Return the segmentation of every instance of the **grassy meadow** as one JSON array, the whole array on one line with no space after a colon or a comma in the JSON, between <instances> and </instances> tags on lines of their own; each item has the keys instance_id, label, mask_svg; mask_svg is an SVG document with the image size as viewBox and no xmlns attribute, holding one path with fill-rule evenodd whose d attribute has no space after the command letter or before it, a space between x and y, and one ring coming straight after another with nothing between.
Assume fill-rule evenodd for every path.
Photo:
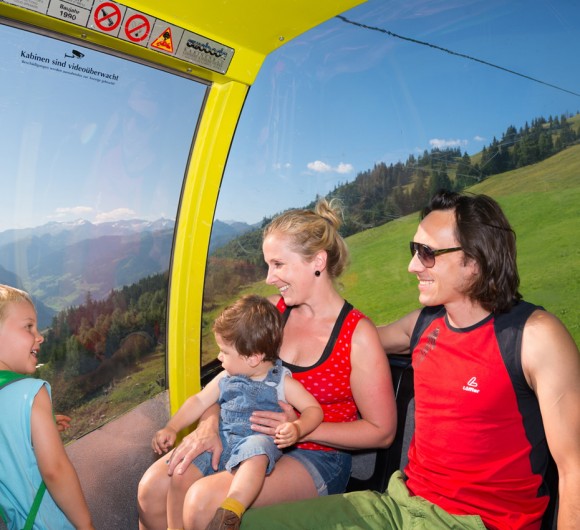
<instances>
[{"instance_id":1,"label":"grassy meadow","mask_svg":"<svg viewBox=\"0 0 580 530\"><path fill-rule=\"evenodd\" d=\"M520 291L526 300L543 306L562 320L578 344L580 344L580 257L580 146L574 146L541 163L491 177L465 191L490 195L500 203L517 234L518 248L518 261L521 283ZM377 324L388 323L418 307L417 279L406 271L410 258L408 243L413 237L419 219L416 213L347 238L351 254L351 265L341 279L342 295L367 315ZM247 287L243 291L270 295L274 290L261 282ZM205 315L211 321L216 315Z\"/></svg>"}]
</instances>

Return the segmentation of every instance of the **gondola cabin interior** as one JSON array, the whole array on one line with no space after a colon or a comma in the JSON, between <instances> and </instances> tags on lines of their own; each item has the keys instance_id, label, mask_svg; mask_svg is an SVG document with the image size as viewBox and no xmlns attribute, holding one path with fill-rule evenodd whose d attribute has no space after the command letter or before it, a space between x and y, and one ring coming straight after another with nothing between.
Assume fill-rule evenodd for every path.
<instances>
[{"instance_id":1,"label":"gondola cabin interior","mask_svg":"<svg viewBox=\"0 0 580 530\"><path fill-rule=\"evenodd\" d=\"M219 369L210 324L223 307L245 291L269 295L260 245L260 228L274 215L288 208L310 206L318 196L338 197L345 204L345 233L353 261L341 285L347 298L380 325L417 307L416 282L407 272L407 246L421 206L436 185L490 193L506 208L516 227L524 290L562 319L578 342L580 332L577 234L580 160L577 73L570 72L579 31L566 16L579 11L558 1L545 16L558 22L560 33L533 33L520 4L511 8L474 0L465 9L449 2L334 0L280 2L263 0L159 3L151 0L0 0L0 71L1 163L0 282L25 289L33 295L45 339L37 374L51 383L55 410L73 417L72 428L62 436L79 475L98 529L137 529L137 482L155 457L149 443L154 432ZM359 452L349 489L385 489L389 473L403 466L413 426L413 372L406 356L390 357L400 422L395 442L389 450ZM483 59L492 42L506 53ZM512 16L523 22L511 35L505 28ZM446 122L476 124L455 133ZM561 51L554 57L547 53L558 37ZM552 505L543 528L552 528L554 509ZM534 232L538 218L544 228Z\"/></svg>"}]
</instances>

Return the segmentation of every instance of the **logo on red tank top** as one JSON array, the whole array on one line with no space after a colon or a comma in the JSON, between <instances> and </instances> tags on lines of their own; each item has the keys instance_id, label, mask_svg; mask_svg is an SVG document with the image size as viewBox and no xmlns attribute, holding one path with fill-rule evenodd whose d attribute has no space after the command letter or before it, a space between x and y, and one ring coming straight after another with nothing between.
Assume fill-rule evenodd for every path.
<instances>
[{"instance_id":1,"label":"logo on red tank top","mask_svg":"<svg viewBox=\"0 0 580 530\"><path fill-rule=\"evenodd\" d=\"M462 387L464 391L475 393L479 393L481 391L476 387L478 387L478 383L477 382L476 377L472 377L467 383L466 385Z\"/></svg>"},{"instance_id":2,"label":"logo on red tank top","mask_svg":"<svg viewBox=\"0 0 580 530\"><path fill-rule=\"evenodd\" d=\"M433 349L435 348L437 339L440 332L439 326L432 330L427 337L427 341L418 353L416 357L416 365L420 364Z\"/></svg>"}]
</instances>

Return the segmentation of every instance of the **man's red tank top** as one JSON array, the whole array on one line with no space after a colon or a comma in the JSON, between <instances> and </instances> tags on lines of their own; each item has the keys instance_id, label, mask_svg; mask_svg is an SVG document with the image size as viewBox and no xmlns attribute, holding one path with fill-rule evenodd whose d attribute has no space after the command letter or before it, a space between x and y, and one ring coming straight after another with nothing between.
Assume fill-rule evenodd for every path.
<instances>
[{"instance_id":1,"label":"man's red tank top","mask_svg":"<svg viewBox=\"0 0 580 530\"><path fill-rule=\"evenodd\" d=\"M294 379L300 381L303 385L319 402L324 412L324 422L350 422L357 420L357 410L352 393L350 382L351 366L350 359L352 335L359 321L365 317L361 312L353 308L351 304L345 302L321 358L313 366L305 367L284 363L291 371ZM334 451L337 449L327 446L309 442L296 444L300 449ZM280 298L277 307L283 315L287 318L292 308L285 305L284 298Z\"/></svg>"},{"instance_id":2,"label":"man's red tank top","mask_svg":"<svg viewBox=\"0 0 580 530\"><path fill-rule=\"evenodd\" d=\"M409 489L452 514L480 515L487 528L506 530L538 530L548 502L547 491L543 483L549 455L537 398L526 382L521 365L521 337L525 321L537 307L520 301L509 313L490 316L470 328L454 329L448 324L444 307L424 308L414 334L415 347L412 354L415 385L415 434L409 450L409 463L405 471Z\"/></svg>"}]
</instances>

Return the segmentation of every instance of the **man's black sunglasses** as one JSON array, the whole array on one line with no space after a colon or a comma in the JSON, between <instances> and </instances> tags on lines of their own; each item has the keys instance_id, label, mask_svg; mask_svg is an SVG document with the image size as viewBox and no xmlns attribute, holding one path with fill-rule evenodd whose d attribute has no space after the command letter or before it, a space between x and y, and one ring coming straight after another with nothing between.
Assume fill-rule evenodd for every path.
<instances>
[{"instance_id":1,"label":"man's black sunglasses","mask_svg":"<svg viewBox=\"0 0 580 530\"><path fill-rule=\"evenodd\" d=\"M420 261L424 267L428 268L432 268L435 264L435 257L442 254L458 251L463 249L460 247L455 247L443 249L435 250L426 245L411 241L410 246L411 255L414 256L417 254Z\"/></svg>"}]
</instances>

